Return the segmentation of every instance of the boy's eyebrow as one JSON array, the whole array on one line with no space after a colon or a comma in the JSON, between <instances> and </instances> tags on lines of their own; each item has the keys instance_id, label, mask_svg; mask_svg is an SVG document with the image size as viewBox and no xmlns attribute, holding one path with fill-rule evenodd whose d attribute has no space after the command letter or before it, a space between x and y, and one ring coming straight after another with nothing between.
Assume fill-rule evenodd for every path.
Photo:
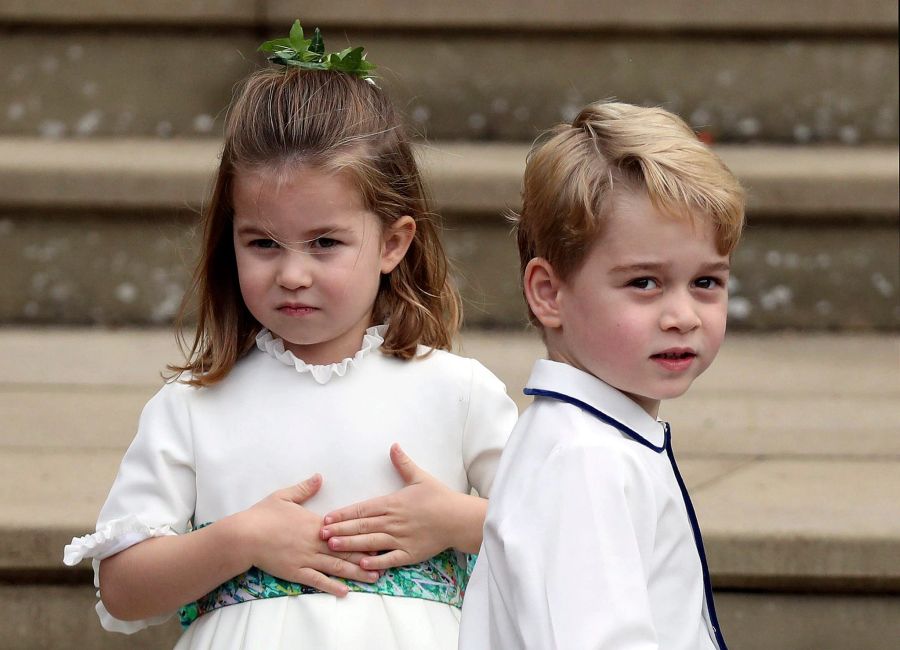
<instances>
[{"instance_id":1,"label":"boy's eyebrow","mask_svg":"<svg viewBox=\"0 0 900 650\"><path fill-rule=\"evenodd\" d=\"M609 270L614 273L629 273L649 271L658 271L666 265L659 263L636 263L634 264L628 264L616 266Z\"/></svg>"},{"instance_id":2,"label":"boy's eyebrow","mask_svg":"<svg viewBox=\"0 0 900 650\"><path fill-rule=\"evenodd\" d=\"M730 271L730 263L726 260L724 261L719 261L705 265L702 267L704 271L708 272L715 271Z\"/></svg>"},{"instance_id":3,"label":"boy's eyebrow","mask_svg":"<svg viewBox=\"0 0 900 650\"><path fill-rule=\"evenodd\" d=\"M616 273L656 272L665 268L668 265L663 263L644 262L614 266L609 272ZM701 268L702 272L730 271L730 263L726 260L722 260L702 265Z\"/></svg>"}]
</instances>

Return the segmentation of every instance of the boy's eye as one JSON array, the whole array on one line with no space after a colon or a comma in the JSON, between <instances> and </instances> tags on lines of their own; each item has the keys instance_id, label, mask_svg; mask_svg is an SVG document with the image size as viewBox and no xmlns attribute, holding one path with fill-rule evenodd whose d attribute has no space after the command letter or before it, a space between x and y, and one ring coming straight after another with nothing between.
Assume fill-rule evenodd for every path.
<instances>
[{"instance_id":1,"label":"boy's eye","mask_svg":"<svg viewBox=\"0 0 900 650\"><path fill-rule=\"evenodd\" d=\"M723 283L718 278L710 277L702 277L697 279L694 283L698 288L705 289L713 289L720 286L723 286Z\"/></svg>"},{"instance_id":2,"label":"boy's eye","mask_svg":"<svg viewBox=\"0 0 900 650\"><path fill-rule=\"evenodd\" d=\"M250 247L265 249L273 249L278 247L278 243L271 239L255 239L249 242Z\"/></svg>"},{"instance_id":3,"label":"boy's eye","mask_svg":"<svg viewBox=\"0 0 900 650\"><path fill-rule=\"evenodd\" d=\"M645 290L655 289L659 286L656 280L649 278L638 278L629 282L629 286Z\"/></svg>"}]
</instances>

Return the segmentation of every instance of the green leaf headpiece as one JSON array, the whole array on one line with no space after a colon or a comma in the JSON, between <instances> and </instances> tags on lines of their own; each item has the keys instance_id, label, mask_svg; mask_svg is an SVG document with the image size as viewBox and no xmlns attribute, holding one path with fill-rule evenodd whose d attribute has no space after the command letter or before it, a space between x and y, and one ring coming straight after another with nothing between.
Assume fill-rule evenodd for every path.
<instances>
[{"instance_id":1,"label":"green leaf headpiece","mask_svg":"<svg viewBox=\"0 0 900 650\"><path fill-rule=\"evenodd\" d=\"M377 67L366 60L363 47L347 48L339 52L325 53L323 37L317 27L311 39L305 39L303 29L299 20L295 20L290 30L289 37L276 39L262 43L259 47L259 51L271 53L267 60L288 67L297 67L310 70L332 70L369 80L375 79L372 71Z\"/></svg>"}]
</instances>

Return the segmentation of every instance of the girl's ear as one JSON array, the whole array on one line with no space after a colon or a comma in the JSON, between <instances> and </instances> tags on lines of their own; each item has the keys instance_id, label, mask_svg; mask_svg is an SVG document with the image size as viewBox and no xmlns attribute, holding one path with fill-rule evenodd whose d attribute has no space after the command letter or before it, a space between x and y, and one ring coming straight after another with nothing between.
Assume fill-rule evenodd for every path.
<instances>
[{"instance_id":1,"label":"girl's ear","mask_svg":"<svg viewBox=\"0 0 900 650\"><path fill-rule=\"evenodd\" d=\"M403 216L395 220L384 233L383 238L381 260L381 274L388 274L398 265L405 255L414 237L416 229L415 220L409 216Z\"/></svg>"},{"instance_id":2,"label":"girl's ear","mask_svg":"<svg viewBox=\"0 0 900 650\"><path fill-rule=\"evenodd\" d=\"M558 296L561 282L551 264L545 258L532 258L526 266L523 278L523 286L526 300L532 312L545 329L558 329L562 324Z\"/></svg>"}]
</instances>

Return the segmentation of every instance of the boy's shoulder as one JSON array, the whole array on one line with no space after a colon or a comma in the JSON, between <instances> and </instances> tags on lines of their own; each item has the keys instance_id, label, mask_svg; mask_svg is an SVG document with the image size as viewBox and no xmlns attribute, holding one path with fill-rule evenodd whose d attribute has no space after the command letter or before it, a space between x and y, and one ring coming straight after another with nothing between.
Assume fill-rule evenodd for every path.
<instances>
[{"instance_id":1,"label":"boy's shoulder","mask_svg":"<svg viewBox=\"0 0 900 650\"><path fill-rule=\"evenodd\" d=\"M645 451L642 446L613 426L596 418L593 414L572 403L545 397L537 397L521 416L515 431L522 438L524 446L541 448L540 454L547 459L559 463L586 461L596 457L604 462L617 462L623 458L640 458Z\"/></svg>"},{"instance_id":2,"label":"boy's shoulder","mask_svg":"<svg viewBox=\"0 0 900 650\"><path fill-rule=\"evenodd\" d=\"M568 449L598 448L629 453L644 450L656 454L664 450L665 438L664 425L651 416L625 394L586 372L564 363L546 360L538 360L524 391L535 399L520 421L520 428L531 430L546 431L553 436L560 451Z\"/></svg>"}]
</instances>

